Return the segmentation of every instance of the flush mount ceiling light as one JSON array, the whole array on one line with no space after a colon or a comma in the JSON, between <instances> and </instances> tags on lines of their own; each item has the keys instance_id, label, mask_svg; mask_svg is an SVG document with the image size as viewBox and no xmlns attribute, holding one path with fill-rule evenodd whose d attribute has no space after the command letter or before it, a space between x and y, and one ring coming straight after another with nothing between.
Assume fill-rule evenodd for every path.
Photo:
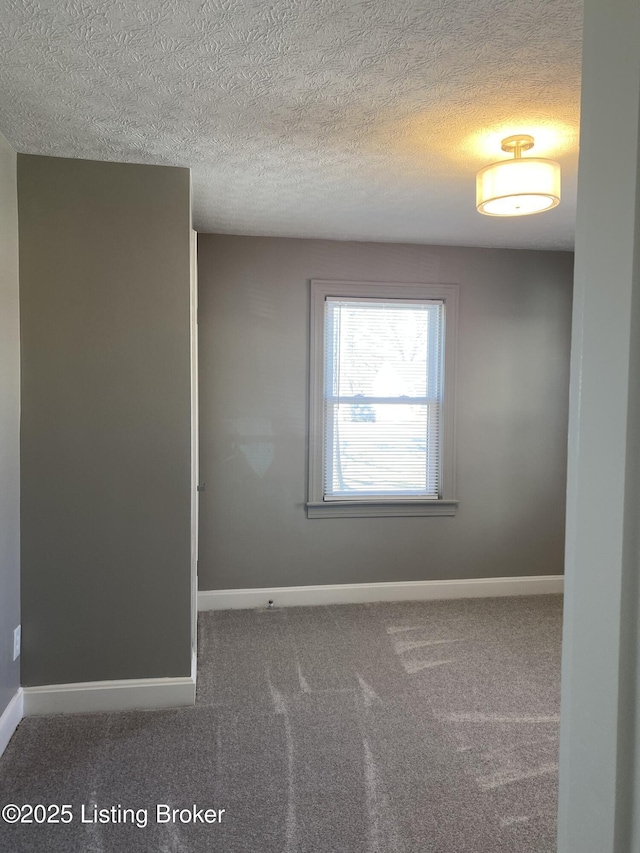
<instances>
[{"instance_id":1,"label":"flush mount ceiling light","mask_svg":"<svg viewBox=\"0 0 640 853\"><path fill-rule=\"evenodd\" d=\"M557 206L560 200L560 166L557 162L545 159L532 157L522 158L522 152L531 149L534 145L534 137L527 135L515 135L503 139L501 144L502 150L513 154L515 159L502 161L488 165L477 173L476 186L476 204L478 212L492 216L518 216L539 213Z\"/></svg>"}]
</instances>

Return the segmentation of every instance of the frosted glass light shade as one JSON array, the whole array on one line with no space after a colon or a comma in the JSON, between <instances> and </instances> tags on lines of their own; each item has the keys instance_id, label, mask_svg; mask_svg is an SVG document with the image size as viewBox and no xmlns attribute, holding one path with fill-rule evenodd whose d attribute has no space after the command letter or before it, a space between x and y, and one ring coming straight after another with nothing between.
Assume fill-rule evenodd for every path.
<instances>
[{"instance_id":1,"label":"frosted glass light shade","mask_svg":"<svg viewBox=\"0 0 640 853\"><path fill-rule=\"evenodd\" d=\"M478 212L493 216L515 216L526 215L544 211L557 206L560 200L561 176L559 163L546 159L525 157L497 162L486 166L477 173L476 186L476 203Z\"/></svg>"}]
</instances>

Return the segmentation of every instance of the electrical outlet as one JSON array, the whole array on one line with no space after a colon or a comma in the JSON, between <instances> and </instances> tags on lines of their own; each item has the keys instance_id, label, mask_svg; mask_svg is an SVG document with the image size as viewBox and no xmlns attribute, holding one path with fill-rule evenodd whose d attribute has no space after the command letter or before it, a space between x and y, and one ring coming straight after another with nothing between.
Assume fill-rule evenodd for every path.
<instances>
[{"instance_id":1,"label":"electrical outlet","mask_svg":"<svg viewBox=\"0 0 640 853\"><path fill-rule=\"evenodd\" d=\"M21 625L19 625L14 629L14 633L13 637L14 639L13 646L13 659L14 661L19 657L21 649Z\"/></svg>"}]
</instances>

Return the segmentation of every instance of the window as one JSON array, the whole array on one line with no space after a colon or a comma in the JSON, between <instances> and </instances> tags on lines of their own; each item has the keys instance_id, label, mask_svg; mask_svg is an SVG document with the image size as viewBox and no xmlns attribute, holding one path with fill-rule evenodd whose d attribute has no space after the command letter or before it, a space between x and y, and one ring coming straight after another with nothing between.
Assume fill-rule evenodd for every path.
<instances>
[{"instance_id":1,"label":"window","mask_svg":"<svg viewBox=\"0 0 640 853\"><path fill-rule=\"evenodd\" d=\"M454 285L420 285L311 281L310 440L308 517L329 517L443 515L455 515L453 438L455 342L458 288Z\"/></svg>"}]
</instances>

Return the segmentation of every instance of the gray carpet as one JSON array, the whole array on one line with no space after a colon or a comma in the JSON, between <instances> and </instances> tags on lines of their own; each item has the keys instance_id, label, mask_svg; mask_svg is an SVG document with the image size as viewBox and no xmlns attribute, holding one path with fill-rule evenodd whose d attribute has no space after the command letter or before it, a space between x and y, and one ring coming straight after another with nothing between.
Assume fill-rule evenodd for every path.
<instances>
[{"instance_id":1,"label":"gray carpet","mask_svg":"<svg viewBox=\"0 0 640 853\"><path fill-rule=\"evenodd\" d=\"M560 596L202 613L199 626L199 677L197 707L183 710L32 718L22 723L0 762L0 803L69 803L76 817L71 825L0 826L0 850L7 853L122 853L209 853L553 853L555 846L561 609ZM155 804L226 809L220 824L156 824ZM93 806L148 809L148 825L79 823L81 804L90 816Z\"/></svg>"}]
</instances>

